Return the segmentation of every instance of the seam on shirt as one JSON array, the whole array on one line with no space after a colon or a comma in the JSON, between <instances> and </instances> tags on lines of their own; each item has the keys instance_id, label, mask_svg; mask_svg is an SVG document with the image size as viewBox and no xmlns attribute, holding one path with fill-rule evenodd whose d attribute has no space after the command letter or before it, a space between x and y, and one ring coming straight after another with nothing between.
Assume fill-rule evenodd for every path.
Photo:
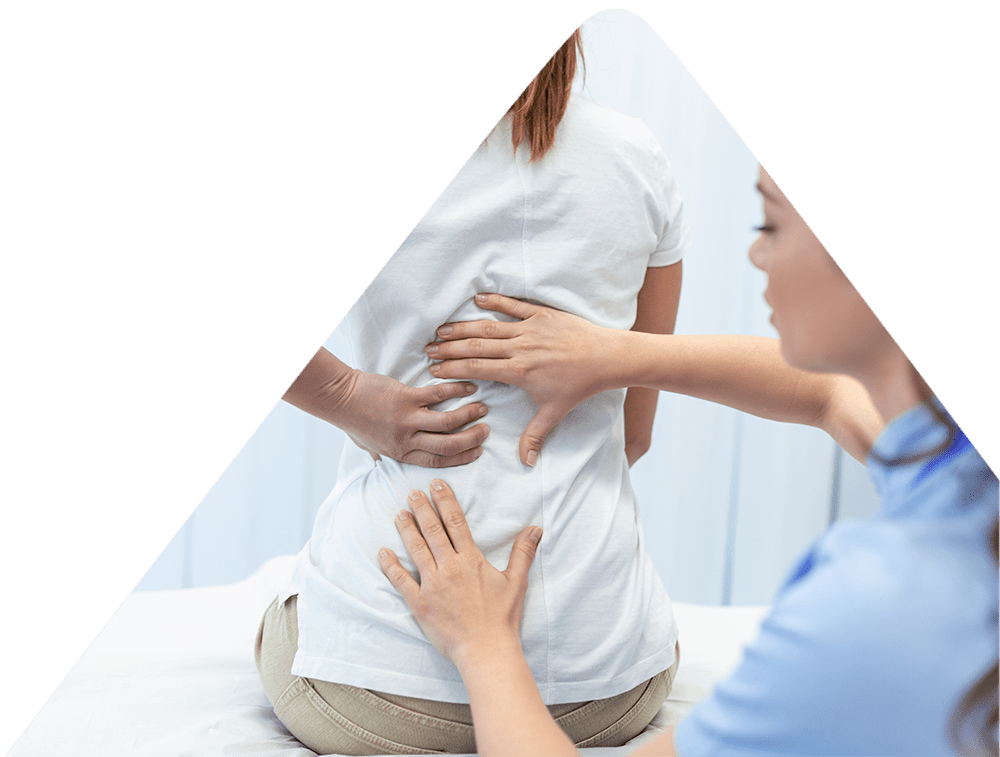
<instances>
[{"instance_id":1,"label":"seam on shirt","mask_svg":"<svg viewBox=\"0 0 1000 757\"><path fill-rule=\"evenodd\" d=\"M522 169L517 159L518 148L515 148L514 155L514 164L522 189L522 222L520 243L522 263L522 288L521 297L527 300L527 270L525 244L526 228L528 209L528 193Z\"/></svg>"},{"instance_id":2,"label":"seam on shirt","mask_svg":"<svg viewBox=\"0 0 1000 757\"><path fill-rule=\"evenodd\" d=\"M545 690L543 696L546 702L549 698L552 684L551 677L551 628L545 586L543 548L540 544L536 554L539 568L540 593L545 631ZM520 244L522 263L522 299L528 299L527 273L526 230L529 205L528 192L523 171L517 160L517 149L515 149L514 162L522 190L522 220ZM539 477L540 486L539 495L543 531L548 530L546 499L545 493L547 489L546 472L547 467L544 461L537 466L535 472Z\"/></svg>"},{"instance_id":3,"label":"seam on shirt","mask_svg":"<svg viewBox=\"0 0 1000 757\"><path fill-rule=\"evenodd\" d=\"M551 638L550 615L548 609L546 591L546 584L544 576L544 560L540 543L537 558L539 562L539 575L541 586L541 595L545 632L546 645L545 656L545 681L546 685L545 702L551 698ZM546 502L547 466L543 460L539 470L541 486L540 499L543 529L547 530L548 523Z\"/></svg>"}]
</instances>

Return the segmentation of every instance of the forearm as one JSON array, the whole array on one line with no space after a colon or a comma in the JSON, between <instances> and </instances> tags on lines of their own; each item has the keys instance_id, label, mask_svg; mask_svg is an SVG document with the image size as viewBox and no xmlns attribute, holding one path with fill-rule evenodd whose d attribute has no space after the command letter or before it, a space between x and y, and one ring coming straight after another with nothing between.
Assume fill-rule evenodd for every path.
<instances>
[{"instance_id":1,"label":"forearm","mask_svg":"<svg viewBox=\"0 0 1000 757\"><path fill-rule=\"evenodd\" d=\"M282 399L302 410L341 428L345 427L347 416L344 406L345 400L349 395L352 382L357 372L341 361L322 346L316 353L285 393Z\"/></svg>"},{"instance_id":2,"label":"forearm","mask_svg":"<svg viewBox=\"0 0 1000 757\"><path fill-rule=\"evenodd\" d=\"M661 337L633 332L619 332L608 335L609 350L603 381L608 386L640 386L683 394L723 404L767 419L811 425L822 428L856 457L863 459L862 447L874 438L871 433L877 425L864 409L864 403L860 401L853 407L838 401L838 397L850 393L846 377L806 372L790 367L782 357L778 340L751 336L679 336Z\"/></svg>"},{"instance_id":3,"label":"forearm","mask_svg":"<svg viewBox=\"0 0 1000 757\"><path fill-rule=\"evenodd\" d=\"M513 643L503 648L491 647L478 656L469 655L458 665L469 696L475 730L477 750L481 755L578 755L577 751L569 738L553 719L542 699L530 670L518 644Z\"/></svg>"},{"instance_id":4,"label":"forearm","mask_svg":"<svg viewBox=\"0 0 1000 757\"><path fill-rule=\"evenodd\" d=\"M522 319L518 322L473 321L449 324L439 332L444 341L427 346L428 356L441 361L430 368L438 378L477 379L511 384L526 388L539 409L520 440L521 461L531 465L549 431L580 403L600 391L636 387L680 393L726 405L771 420L813 425L826 431L853 456L863 461L882 424L867 393L853 378L798 370L784 362L779 340L752 336L676 336L600 327L563 312L494 294L476 296L479 306Z\"/></svg>"}]
</instances>

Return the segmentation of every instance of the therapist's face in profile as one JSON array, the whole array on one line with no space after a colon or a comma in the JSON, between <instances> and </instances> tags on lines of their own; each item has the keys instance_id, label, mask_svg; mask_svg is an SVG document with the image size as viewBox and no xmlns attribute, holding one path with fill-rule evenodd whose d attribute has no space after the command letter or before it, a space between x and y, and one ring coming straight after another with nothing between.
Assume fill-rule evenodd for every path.
<instances>
[{"instance_id":1,"label":"therapist's face in profile","mask_svg":"<svg viewBox=\"0 0 1000 757\"><path fill-rule=\"evenodd\" d=\"M878 320L794 208L768 174L761 167L758 188L763 199L764 220L760 235L750 248L749 255L752 263L767 274L768 282L765 297L773 312L771 319L780 336L783 355L789 364L805 370L842 373L858 376L862 368L871 366L891 340Z\"/></svg>"}]
</instances>

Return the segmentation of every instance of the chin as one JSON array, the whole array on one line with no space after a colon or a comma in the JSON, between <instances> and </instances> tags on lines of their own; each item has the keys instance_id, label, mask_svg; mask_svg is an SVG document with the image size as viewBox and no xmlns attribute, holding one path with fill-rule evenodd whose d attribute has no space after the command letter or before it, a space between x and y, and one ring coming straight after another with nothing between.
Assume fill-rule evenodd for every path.
<instances>
[{"instance_id":1,"label":"chin","mask_svg":"<svg viewBox=\"0 0 1000 757\"><path fill-rule=\"evenodd\" d=\"M794 341L782 338L780 341L782 357L791 367L806 371L824 373L832 372L819 355L807 349L803 349L800 345L796 345Z\"/></svg>"}]
</instances>

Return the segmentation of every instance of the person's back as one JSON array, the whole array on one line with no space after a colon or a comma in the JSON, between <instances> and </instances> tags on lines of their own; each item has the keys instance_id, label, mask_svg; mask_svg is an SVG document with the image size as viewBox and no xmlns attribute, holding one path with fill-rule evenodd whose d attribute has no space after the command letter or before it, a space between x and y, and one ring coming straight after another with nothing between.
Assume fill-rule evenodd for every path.
<instances>
[{"instance_id":1,"label":"person's back","mask_svg":"<svg viewBox=\"0 0 1000 757\"><path fill-rule=\"evenodd\" d=\"M677 262L689 238L668 164L647 130L639 124L574 95L559 128L555 145L542 161L530 162L528 149L512 150L509 117L498 125L349 313L346 322L356 368L390 376L413 387L436 383L423 350L441 323L484 317L472 300L476 292L493 291L552 305L599 324L626 329L632 325L646 268ZM487 382L473 398L488 405L491 434L480 460L448 471L448 483L461 498L473 533L491 563L505 565L514 536L529 522L543 526L546 534L533 570L522 626L523 645L546 703L579 702L621 693L672 665L676 635L669 599L646 553L624 451L622 390L598 395L574 410L553 433L535 468L526 468L518 458L518 439L534 412L534 403L522 389ZM375 465L365 451L351 447L344 452L335 490L320 509L311 540L299 557L293 582L285 594L298 593L299 639L293 674L390 693L451 702L468 701L456 668L434 650L378 567L377 552L384 545L403 553L392 520L412 489L426 489L436 472L383 458Z\"/></svg>"}]
</instances>

